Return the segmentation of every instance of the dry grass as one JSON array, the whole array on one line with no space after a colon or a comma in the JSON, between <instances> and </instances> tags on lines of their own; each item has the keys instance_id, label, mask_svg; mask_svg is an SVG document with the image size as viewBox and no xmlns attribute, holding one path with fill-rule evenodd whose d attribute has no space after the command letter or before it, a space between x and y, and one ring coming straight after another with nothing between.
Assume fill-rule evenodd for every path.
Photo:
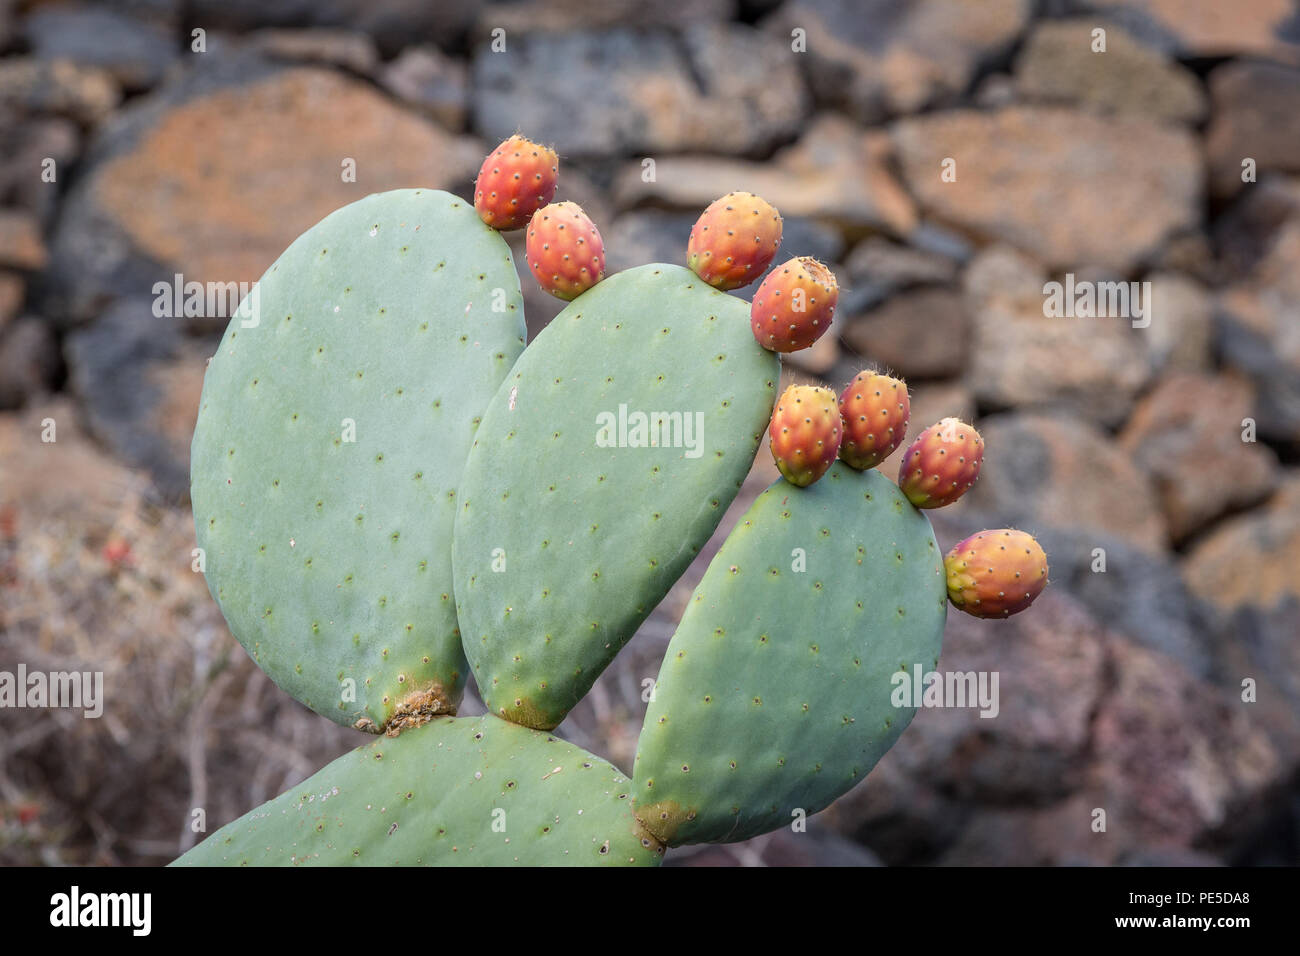
<instances>
[{"instance_id":1,"label":"dry grass","mask_svg":"<svg viewBox=\"0 0 1300 956\"><path fill-rule=\"evenodd\" d=\"M21 662L31 671L103 671L104 716L87 720L80 711L0 709L0 864L154 864L167 862L202 836L190 831L191 810L204 808L209 831L301 780L360 740L360 736L311 713L274 687L232 638L200 575L189 568L194 536L189 513L151 503L144 480L102 460L68 427L63 409L58 451L32 446L27 429L0 430L0 669L13 672ZM17 461L50 451L39 486L22 489Z\"/></svg>"}]
</instances>

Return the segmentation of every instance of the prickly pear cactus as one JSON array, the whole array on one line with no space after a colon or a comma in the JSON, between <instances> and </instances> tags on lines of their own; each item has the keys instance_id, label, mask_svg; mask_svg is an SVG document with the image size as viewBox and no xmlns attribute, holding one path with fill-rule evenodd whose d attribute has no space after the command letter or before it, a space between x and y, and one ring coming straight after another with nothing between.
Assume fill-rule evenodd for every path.
<instances>
[{"instance_id":1,"label":"prickly pear cactus","mask_svg":"<svg viewBox=\"0 0 1300 956\"><path fill-rule=\"evenodd\" d=\"M484 701L493 713L539 729L555 727L662 598L713 532L748 472L771 412L779 370L777 358L754 343L744 302L714 290L685 268L654 263L611 276L572 302L533 342L488 407L466 464L454 544L455 589L465 647Z\"/></svg>"},{"instance_id":2,"label":"prickly pear cactus","mask_svg":"<svg viewBox=\"0 0 1300 956\"><path fill-rule=\"evenodd\" d=\"M663 847L641 827L631 811L630 781L610 764L556 737L487 716L476 718L441 718L428 727L370 743L334 761L305 782L223 827L173 865L351 865L374 866L425 865L475 866L506 865L658 865Z\"/></svg>"},{"instance_id":3,"label":"prickly pear cactus","mask_svg":"<svg viewBox=\"0 0 1300 956\"><path fill-rule=\"evenodd\" d=\"M254 302L237 312L208 368L192 446L192 501L209 587L239 641L280 687L314 710L344 725L387 730L456 710L467 674L454 607L449 545L462 467L479 418L525 344L520 285L508 247L464 199L436 190L401 190L368 197L335 212L297 239L260 280Z\"/></svg>"},{"instance_id":4,"label":"prickly pear cactus","mask_svg":"<svg viewBox=\"0 0 1300 956\"><path fill-rule=\"evenodd\" d=\"M690 268L655 263L603 278L603 246L596 225L562 204L546 219L559 168L553 151L530 143L490 157L479 177L479 208L446 192L407 189L370 197L339 210L301 236L266 273L253 300L240 307L208 369L192 451L194 520L210 589L242 645L280 686L333 721L390 735L342 757L305 782L224 827L176 862L186 865L657 865L667 845L747 839L818 811L862 780L908 725L914 710L894 703L899 675L937 665L948 599L972 614L1020 612L1046 584L1047 560L1030 535L1005 529L963 541L945 580L943 559L923 510L954 501L977 475L984 448L971 425L932 426L907 454L901 489L872 469L899 445L911 409L905 383L864 370L841 402L830 389L791 387L816 398L816 412L774 408L782 351L810 346L830 319L835 277L818 273L820 314L775 321L770 281L759 310L724 292L756 279L781 243L781 215L757 196L733 192L706 209L685 245ZM782 474L730 533L689 604L665 657L638 742L634 778L551 734L707 542L748 474L765 428ZM518 272L498 229L526 224L538 283L572 302L526 349ZM472 719L453 717L471 666L489 715ZM836 460L844 434L853 442L845 462Z\"/></svg>"},{"instance_id":5,"label":"prickly pear cactus","mask_svg":"<svg viewBox=\"0 0 1300 956\"><path fill-rule=\"evenodd\" d=\"M793 811L816 812L861 781L912 720L914 709L894 707L892 675L938 664L947 599L942 557L929 523L890 481L875 471L859 473L838 462L820 482L801 490L780 479L759 497L719 550L697 589L668 648L640 735L634 773L638 816L654 835L669 845L742 840L790 823Z\"/></svg>"}]
</instances>

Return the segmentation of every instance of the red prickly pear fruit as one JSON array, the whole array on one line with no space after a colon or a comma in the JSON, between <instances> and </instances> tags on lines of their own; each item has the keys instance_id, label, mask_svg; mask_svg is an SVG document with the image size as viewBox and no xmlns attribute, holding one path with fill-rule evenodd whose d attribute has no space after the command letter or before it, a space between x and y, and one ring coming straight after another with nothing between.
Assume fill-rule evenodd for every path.
<instances>
[{"instance_id":1,"label":"red prickly pear fruit","mask_svg":"<svg viewBox=\"0 0 1300 956\"><path fill-rule=\"evenodd\" d=\"M808 348L830 328L838 297L838 286L834 274L823 264L811 257L799 257L778 266L760 284L751 306L751 328L758 343L770 351L786 353Z\"/></svg>"},{"instance_id":2,"label":"red prickly pear fruit","mask_svg":"<svg viewBox=\"0 0 1300 956\"><path fill-rule=\"evenodd\" d=\"M946 582L950 601L958 609L979 618L1003 618L1027 609L1044 588L1048 579L1048 566L1045 553L1032 535L1013 529L995 529L982 531L960 542L945 557Z\"/></svg>"},{"instance_id":3,"label":"red prickly pear fruit","mask_svg":"<svg viewBox=\"0 0 1300 956\"><path fill-rule=\"evenodd\" d=\"M516 134L504 141L484 159L476 180L474 205L482 220L494 229L506 231L522 228L538 209L550 203L555 194L558 181L558 157L554 151Z\"/></svg>"},{"instance_id":4,"label":"red prickly pear fruit","mask_svg":"<svg viewBox=\"0 0 1300 956\"><path fill-rule=\"evenodd\" d=\"M906 451L899 471L899 487L915 507L925 509L943 507L957 500L972 486L978 477L982 462L983 446L982 438L972 426L954 418L946 418L923 431Z\"/></svg>"},{"instance_id":5,"label":"red prickly pear fruit","mask_svg":"<svg viewBox=\"0 0 1300 956\"><path fill-rule=\"evenodd\" d=\"M769 428L770 444L775 463L785 479L798 487L806 487L819 479L836 460L841 438L841 423L835 395L829 388L794 385L787 388L779 400Z\"/></svg>"},{"instance_id":6,"label":"red prickly pear fruit","mask_svg":"<svg viewBox=\"0 0 1300 956\"><path fill-rule=\"evenodd\" d=\"M605 263L603 241L595 225L575 202L562 202L544 207L530 220L526 241L526 258L532 272L543 290L561 299L572 300L604 278Z\"/></svg>"},{"instance_id":7,"label":"red prickly pear fruit","mask_svg":"<svg viewBox=\"0 0 1300 956\"><path fill-rule=\"evenodd\" d=\"M750 283L764 272L779 248L782 235L782 219L776 208L760 197L748 192L732 192L710 203L691 229L687 251L689 268L708 284L723 291L739 288Z\"/></svg>"},{"instance_id":8,"label":"red prickly pear fruit","mask_svg":"<svg viewBox=\"0 0 1300 956\"><path fill-rule=\"evenodd\" d=\"M862 370L844 390L839 400L843 437L839 452L840 459L856 470L867 470L875 467L888 458L904 439L910 415L910 400L906 382L878 373Z\"/></svg>"}]
</instances>

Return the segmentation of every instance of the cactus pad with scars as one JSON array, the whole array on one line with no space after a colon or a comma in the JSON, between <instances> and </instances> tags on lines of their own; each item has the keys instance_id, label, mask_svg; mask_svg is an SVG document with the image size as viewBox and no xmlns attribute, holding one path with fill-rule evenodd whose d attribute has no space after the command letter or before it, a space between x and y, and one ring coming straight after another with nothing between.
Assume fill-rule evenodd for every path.
<instances>
[{"instance_id":1,"label":"cactus pad with scars","mask_svg":"<svg viewBox=\"0 0 1300 956\"><path fill-rule=\"evenodd\" d=\"M780 479L759 497L716 554L686 610L667 651L639 739L634 774L637 815L667 845L742 840L791 823L793 810L815 813L862 780L910 722L914 709L894 707L892 674L937 665L946 615L947 594L941 556L929 523L889 480L874 471L858 472L837 461L820 482L801 490Z\"/></svg>"},{"instance_id":2,"label":"cactus pad with scars","mask_svg":"<svg viewBox=\"0 0 1300 956\"><path fill-rule=\"evenodd\" d=\"M454 542L455 592L467 655L489 711L530 726L552 728L563 718L664 595L710 536L745 478L771 413L779 371L778 359L753 341L745 302L717 291L684 268L653 263L609 277L573 301L531 344L488 407L466 465Z\"/></svg>"},{"instance_id":3,"label":"cactus pad with scars","mask_svg":"<svg viewBox=\"0 0 1300 956\"><path fill-rule=\"evenodd\" d=\"M480 220L471 204L443 191L408 189L370 196L332 213L293 242L257 286L258 311L238 310L208 367L192 448L192 493L198 544L204 550L208 585L238 640L279 686L311 708L341 724L392 731L456 709L466 672L452 600L451 533L461 472L479 417L523 348L524 326L519 281L506 242Z\"/></svg>"},{"instance_id":4,"label":"cactus pad with scars","mask_svg":"<svg viewBox=\"0 0 1300 956\"><path fill-rule=\"evenodd\" d=\"M559 738L484 715L477 718L440 718L394 739L381 738L342 756L304 782L217 831L172 865L328 865L658 865L663 849L637 822L630 807L630 781L610 764Z\"/></svg>"}]
</instances>

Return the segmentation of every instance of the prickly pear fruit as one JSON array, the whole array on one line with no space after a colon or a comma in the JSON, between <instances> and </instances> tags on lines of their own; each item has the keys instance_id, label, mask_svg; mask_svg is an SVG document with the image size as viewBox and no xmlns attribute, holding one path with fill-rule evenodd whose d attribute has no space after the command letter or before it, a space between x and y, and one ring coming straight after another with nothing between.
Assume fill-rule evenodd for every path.
<instances>
[{"instance_id":1,"label":"prickly pear fruit","mask_svg":"<svg viewBox=\"0 0 1300 956\"><path fill-rule=\"evenodd\" d=\"M1031 535L1015 529L996 529L982 531L960 542L944 557L949 600L959 609L979 618L1008 617L1027 608L1044 589L1048 578L1048 565L1044 551Z\"/></svg>"},{"instance_id":2,"label":"prickly pear fruit","mask_svg":"<svg viewBox=\"0 0 1300 956\"><path fill-rule=\"evenodd\" d=\"M854 469L865 470L873 468L889 457L904 439L910 415L910 400L906 384L901 380L870 371L861 371L844 390L839 399L843 436L839 452L840 459Z\"/></svg>"},{"instance_id":3,"label":"prickly pear fruit","mask_svg":"<svg viewBox=\"0 0 1300 956\"><path fill-rule=\"evenodd\" d=\"M982 461L983 443L979 434L972 426L954 418L946 418L923 431L906 451L899 471L899 487L917 508L936 508L948 505L960 498L974 483L978 477Z\"/></svg>"},{"instance_id":4,"label":"prickly pear fruit","mask_svg":"<svg viewBox=\"0 0 1300 956\"><path fill-rule=\"evenodd\" d=\"M516 134L504 141L484 159L476 181L474 205L484 223L498 230L507 231L522 228L537 210L551 202L555 194L558 180L558 158L554 151Z\"/></svg>"},{"instance_id":5,"label":"prickly pear fruit","mask_svg":"<svg viewBox=\"0 0 1300 956\"><path fill-rule=\"evenodd\" d=\"M834 274L823 264L811 257L800 257L789 261L774 269L759 286L751 306L751 327L758 343L771 351L786 353L808 348L830 328L838 297L838 286Z\"/></svg>"},{"instance_id":6,"label":"prickly pear fruit","mask_svg":"<svg viewBox=\"0 0 1300 956\"><path fill-rule=\"evenodd\" d=\"M841 439L841 422L835 395L830 389L808 386L793 385L787 388L779 400L769 428L771 450L778 469L787 481L799 487L807 487L822 477L836 459Z\"/></svg>"},{"instance_id":7,"label":"prickly pear fruit","mask_svg":"<svg viewBox=\"0 0 1300 956\"><path fill-rule=\"evenodd\" d=\"M689 268L711 286L724 291L735 289L748 284L762 274L774 257L780 245L782 234L782 220L775 207L760 197L748 192L732 192L711 203L701 215L691 230L687 251Z\"/></svg>"},{"instance_id":8,"label":"prickly pear fruit","mask_svg":"<svg viewBox=\"0 0 1300 956\"><path fill-rule=\"evenodd\" d=\"M530 268L543 290L561 299L570 301L603 279L605 264L603 242L595 224L575 202L562 202L544 207L530 220L526 242L526 257Z\"/></svg>"}]
</instances>

